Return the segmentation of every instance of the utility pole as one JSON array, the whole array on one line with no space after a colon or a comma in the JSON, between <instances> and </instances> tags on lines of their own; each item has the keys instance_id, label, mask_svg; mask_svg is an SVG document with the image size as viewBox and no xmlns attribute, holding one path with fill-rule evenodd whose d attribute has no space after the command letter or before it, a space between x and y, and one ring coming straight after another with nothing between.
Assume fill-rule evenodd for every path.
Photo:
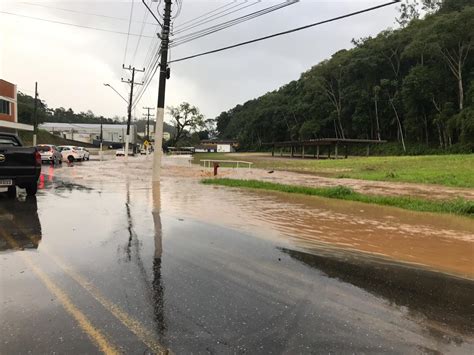
<instances>
[{"instance_id":1,"label":"utility pole","mask_svg":"<svg viewBox=\"0 0 474 355\"><path fill-rule=\"evenodd\" d=\"M171 14L172 0L165 0L165 7L163 17L163 23L160 37L161 41L161 60L160 64L159 87L157 105L155 131L155 145L153 163L153 168L152 181L155 182L160 180L161 161L162 153L163 124L164 118L164 109L165 99L166 81L169 77L170 74L168 66L168 54L170 30ZM144 0L141 0L152 14L159 24L160 22L153 13Z\"/></svg>"},{"instance_id":2,"label":"utility pole","mask_svg":"<svg viewBox=\"0 0 474 355\"><path fill-rule=\"evenodd\" d=\"M129 65L127 68L123 63L123 69L131 70L132 72L132 76L131 80L124 80L122 77L120 81L131 84L130 96L128 104L128 110L127 129L125 143L125 158L128 158L128 153L130 137L130 128L132 112L133 96L133 91L134 85L141 85L144 83L136 83L134 82L135 76L135 72L144 72L145 70L146 69L140 70L139 70L134 67L133 68Z\"/></svg>"},{"instance_id":3,"label":"utility pole","mask_svg":"<svg viewBox=\"0 0 474 355\"><path fill-rule=\"evenodd\" d=\"M154 110L156 108L152 107L144 107L142 108L147 110L147 114L144 115L148 118L147 119L146 139L149 143L150 139L150 110Z\"/></svg>"},{"instance_id":4,"label":"utility pole","mask_svg":"<svg viewBox=\"0 0 474 355\"><path fill-rule=\"evenodd\" d=\"M37 145L37 132L38 128L37 111L37 103L38 95L37 86L37 82L35 82L35 91L34 108L34 112L33 116L34 126L33 143L33 147Z\"/></svg>"}]
</instances>

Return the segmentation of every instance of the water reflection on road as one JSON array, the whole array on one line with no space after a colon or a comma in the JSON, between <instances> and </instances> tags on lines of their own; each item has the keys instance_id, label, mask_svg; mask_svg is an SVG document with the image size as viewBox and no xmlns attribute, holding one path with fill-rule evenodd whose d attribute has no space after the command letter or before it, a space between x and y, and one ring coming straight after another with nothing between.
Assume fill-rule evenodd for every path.
<instances>
[{"instance_id":1,"label":"water reflection on road","mask_svg":"<svg viewBox=\"0 0 474 355\"><path fill-rule=\"evenodd\" d=\"M409 213L367 205L342 203L316 198L311 199L203 186L192 173L179 167L165 170L161 185L152 185L145 177L149 169L135 164L92 163L70 169L44 170L42 189L36 201L8 201L0 196L0 230L24 244L22 248L13 248L0 237L3 252L0 264L8 272L2 275L0 316L4 322L0 327L0 334L10 334L2 352L95 352L77 329L61 315L60 306L51 302L34 279L17 277L24 268L18 258L18 249L35 250L26 253L65 290L98 328L103 328L124 353L146 353L157 344L177 352L250 352L254 353L363 352L454 352L469 353L473 348L474 281L446 274L472 277L472 222L467 219ZM119 309L138 325L135 329L119 321L51 261L48 252L61 259L98 290L112 307ZM41 326L51 313L57 315L47 328ZM55 334L60 334L68 342L57 342ZM25 225L22 234L17 233L17 225ZM33 295L28 288L39 289Z\"/></svg>"}]
</instances>

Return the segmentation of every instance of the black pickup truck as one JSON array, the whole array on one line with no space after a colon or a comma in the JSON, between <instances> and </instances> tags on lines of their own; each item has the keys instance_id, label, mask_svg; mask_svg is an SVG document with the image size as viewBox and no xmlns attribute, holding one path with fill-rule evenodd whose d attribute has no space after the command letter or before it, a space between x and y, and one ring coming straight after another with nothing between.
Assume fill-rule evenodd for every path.
<instances>
[{"instance_id":1,"label":"black pickup truck","mask_svg":"<svg viewBox=\"0 0 474 355\"><path fill-rule=\"evenodd\" d=\"M30 196L35 195L37 191L37 184L41 170L41 156L35 147L24 147L21 141L17 135L9 133L4 133L0 132L0 188L7 187L9 196L16 196L16 186L26 189L27 195Z\"/></svg>"}]
</instances>

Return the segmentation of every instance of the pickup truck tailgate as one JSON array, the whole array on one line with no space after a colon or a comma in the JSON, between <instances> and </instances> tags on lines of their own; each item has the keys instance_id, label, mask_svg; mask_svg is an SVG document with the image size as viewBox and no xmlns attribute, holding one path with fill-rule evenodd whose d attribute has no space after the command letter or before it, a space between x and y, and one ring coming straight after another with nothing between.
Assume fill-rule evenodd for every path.
<instances>
[{"instance_id":1,"label":"pickup truck tailgate","mask_svg":"<svg viewBox=\"0 0 474 355\"><path fill-rule=\"evenodd\" d=\"M35 156L36 148L12 147L0 146L0 177L23 176L28 176L35 175L38 169L36 162Z\"/></svg>"}]
</instances>

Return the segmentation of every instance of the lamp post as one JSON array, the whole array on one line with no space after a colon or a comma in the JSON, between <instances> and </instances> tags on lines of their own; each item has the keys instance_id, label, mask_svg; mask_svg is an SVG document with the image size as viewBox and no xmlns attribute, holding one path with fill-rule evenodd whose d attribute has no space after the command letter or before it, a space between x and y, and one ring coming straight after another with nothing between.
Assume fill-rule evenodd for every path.
<instances>
[{"instance_id":1,"label":"lamp post","mask_svg":"<svg viewBox=\"0 0 474 355\"><path fill-rule=\"evenodd\" d=\"M107 87L109 87L119 96L127 103L127 107L129 105L129 101L125 98L113 87L109 84L107 83L102 84ZM101 126L101 137L100 150L102 153L102 134L103 136L102 128L102 124ZM127 155L128 155L128 151L124 153Z\"/></svg>"}]
</instances>

